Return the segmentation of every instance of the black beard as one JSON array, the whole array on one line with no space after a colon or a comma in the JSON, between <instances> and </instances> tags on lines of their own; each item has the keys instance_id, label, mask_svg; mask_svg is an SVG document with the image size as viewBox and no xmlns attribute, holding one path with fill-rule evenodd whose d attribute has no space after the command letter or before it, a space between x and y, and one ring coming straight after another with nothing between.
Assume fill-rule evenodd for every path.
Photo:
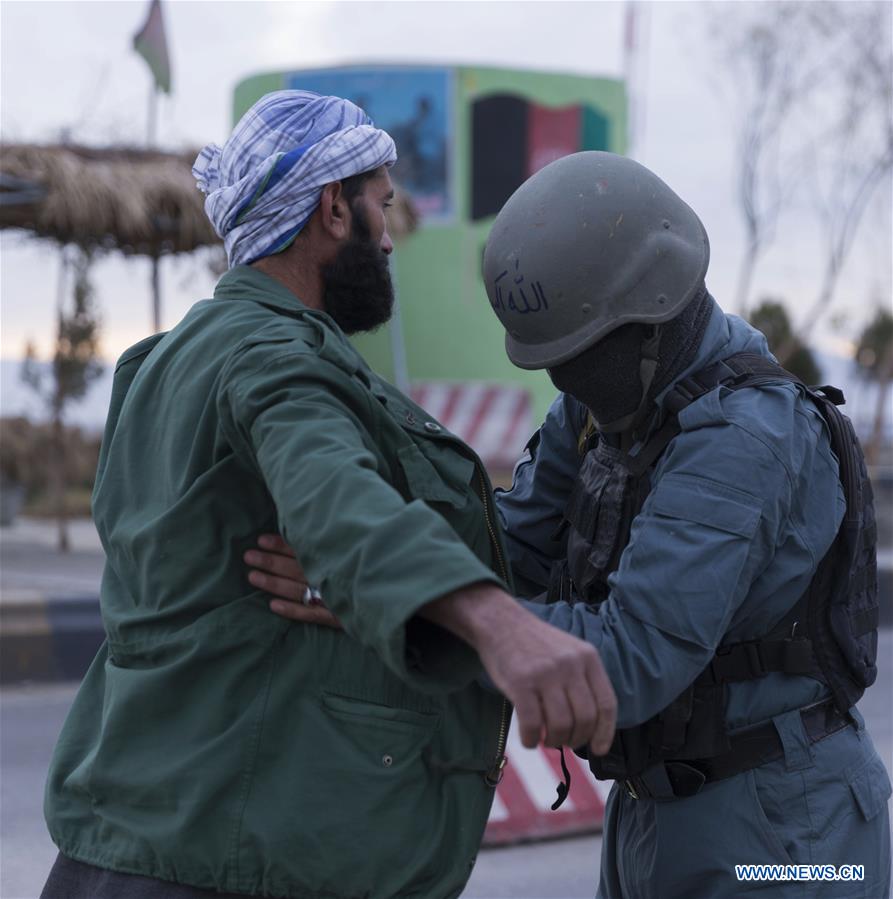
<instances>
[{"instance_id":1,"label":"black beard","mask_svg":"<svg viewBox=\"0 0 893 899\"><path fill-rule=\"evenodd\" d=\"M360 209L354 211L354 223L350 239L339 250L334 260L323 268L324 288L324 308L345 334L350 335L375 330L390 319L393 311L394 295L387 256L371 239L368 227Z\"/></svg>"}]
</instances>

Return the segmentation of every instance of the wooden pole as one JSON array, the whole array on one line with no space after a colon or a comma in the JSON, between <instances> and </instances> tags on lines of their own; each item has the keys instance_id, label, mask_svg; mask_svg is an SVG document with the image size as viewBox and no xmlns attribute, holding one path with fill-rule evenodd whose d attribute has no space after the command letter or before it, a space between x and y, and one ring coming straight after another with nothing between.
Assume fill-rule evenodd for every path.
<instances>
[{"instance_id":1,"label":"wooden pole","mask_svg":"<svg viewBox=\"0 0 893 899\"><path fill-rule=\"evenodd\" d=\"M70 552L70 544L66 495L66 450L62 417L61 385L58 372L54 370L54 379L51 387L52 391L51 445L52 459L50 470L50 490L57 523L57 550L61 553ZM60 267L57 294L57 346L61 335L68 278L69 259L64 246L60 254Z\"/></svg>"},{"instance_id":2,"label":"wooden pole","mask_svg":"<svg viewBox=\"0 0 893 899\"><path fill-rule=\"evenodd\" d=\"M61 319L64 309L67 286L67 277L69 265L69 260L66 251L67 247L63 245L60 251L60 261L59 274L57 284L56 306L57 320Z\"/></svg>"},{"instance_id":3,"label":"wooden pole","mask_svg":"<svg viewBox=\"0 0 893 899\"><path fill-rule=\"evenodd\" d=\"M161 304L159 274L159 255L152 255L151 260L152 321L154 334L161 330ZM147 137L147 148L155 147L156 140L158 91L154 76L151 81L148 114Z\"/></svg>"}]
</instances>

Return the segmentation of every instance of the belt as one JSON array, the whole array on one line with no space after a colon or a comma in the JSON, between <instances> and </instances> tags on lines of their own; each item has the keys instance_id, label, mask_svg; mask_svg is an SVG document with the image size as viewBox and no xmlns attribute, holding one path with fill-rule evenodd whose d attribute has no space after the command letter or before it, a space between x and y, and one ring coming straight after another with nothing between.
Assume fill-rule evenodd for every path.
<instances>
[{"instance_id":1,"label":"belt","mask_svg":"<svg viewBox=\"0 0 893 899\"><path fill-rule=\"evenodd\" d=\"M685 760L669 760L651 767L641 774L622 781L627 792L633 799L646 798L660 800L689 797L698 793L704 784L728 778L784 757L784 746L774 725L770 722L737 733L729 737L729 750L719 755L705 759ZM814 744L854 723L848 713L841 713L831 699L799 710L803 726L810 744Z\"/></svg>"}]
</instances>

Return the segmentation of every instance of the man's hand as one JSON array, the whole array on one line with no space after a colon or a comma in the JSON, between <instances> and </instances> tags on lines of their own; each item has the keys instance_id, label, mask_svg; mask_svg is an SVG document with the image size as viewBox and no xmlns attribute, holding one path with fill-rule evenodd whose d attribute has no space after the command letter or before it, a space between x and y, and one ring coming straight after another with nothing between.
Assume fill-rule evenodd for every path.
<instances>
[{"instance_id":1,"label":"man's hand","mask_svg":"<svg viewBox=\"0 0 893 899\"><path fill-rule=\"evenodd\" d=\"M279 535L261 535L258 539L259 550L248 550L242 557L250 569L248 579L252 585L278 598L270 601L270 609L277 614L294 621L338 628L343 627L337 617L320 603L304 604L303 597L309 586L301 565L291 547Z\"/></svg>"},{"instance_id":2,"label":"man's hand","mask_svg":"<svg viewBox=\"0 0 893 899\"><path fill-rule=\"evenodd\" d=\"M588 743L594 755L605 755L611 746L616 724L616 696L605 672L598 652L594 647L525 613L530 618L478 650L482 663L495 684L514 705L522 744L530 749L542 739L545 745L557 748L562 746L579 747Z\"/></svg>"},{"instance_id":3,"label":"man's hand","mask_svg":"<svg viewBox=\"0 0 893 899\"><path fill-rule=\"evenodd\" d=\"M427 605L418 613L463 638L476 649L484 667L496 686L515 707L522 744L531 749L541 741L546 745L578 747L588 743L594 755L604 755L610 748L616 724L616 697L595 647L541 621L528 612L503 591L487 583L469 587Z\"/></svg>"}]
</instances>

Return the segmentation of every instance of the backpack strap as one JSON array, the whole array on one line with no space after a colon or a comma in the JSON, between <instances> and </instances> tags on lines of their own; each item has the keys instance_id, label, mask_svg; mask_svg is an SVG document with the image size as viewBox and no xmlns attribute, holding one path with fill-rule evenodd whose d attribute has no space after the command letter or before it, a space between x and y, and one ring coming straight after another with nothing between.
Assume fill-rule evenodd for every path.
<instances>
[{"instance_id":1,"label":"backpack strap","mask_svg":"<svg viewBox=\"0 0 893 899\"><path fill-rule=\"evenodd\" d=\"M674 385L665 398L664 405L673 415L677 415L690 404L719 386L735 389L761 386L782 381L793 382L808 390L802 380L772 360L757 354L739 353L711 365L682 379ZM843 403L843 395L834 388L818 388L836 391Z\"/></svg>"},{"instance_id":2,"label":"backpack strap","mask_svg":"<svg viewBox=\"0 0 893 899\"><path fill-rule=\"evenodd\" d=\"M653 465L669 444L681 431L677 418L684 409L719 386L734 390L744 387L752 387L785 381L795 382L808 390L801 380L771 360L756 354L741 353L715 363L680 380L669 390L662 403L668 414L664 422L636 454L628 456L627 465L631 473L636 476L642 475Z\"/></svg>"}]
</instances>

